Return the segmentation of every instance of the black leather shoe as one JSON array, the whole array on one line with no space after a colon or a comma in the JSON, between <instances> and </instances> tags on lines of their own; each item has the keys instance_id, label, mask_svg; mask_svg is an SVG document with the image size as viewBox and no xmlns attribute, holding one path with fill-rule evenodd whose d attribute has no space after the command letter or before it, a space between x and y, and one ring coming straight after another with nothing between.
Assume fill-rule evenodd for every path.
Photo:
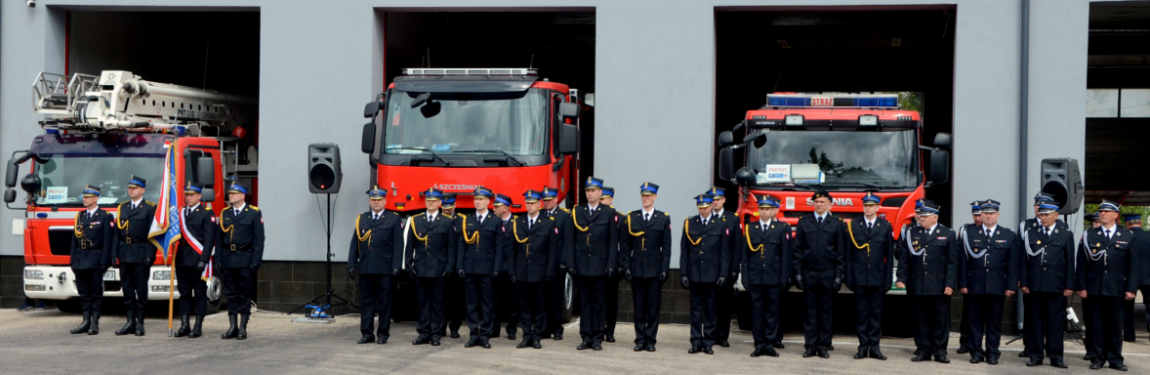
<instances>
[{"instance_id":1,"label":"black leather shoe","mask_svg":"<svg viewBox=\"0 0 1150 375\"><path fill-rule=\"evenodd\" d=\"M470 340L466 342L464 346L465 348L469 348L474 346L477 344L475 339L470 339Z\"/></svg>"},{"instance_id":2,"label":"black leather shoe","mask_svg":"<svg viewBox=\"0 0 1150 375\"><path fill-rule=\"evenodd\" d=\"M725 340L720 340L722 341L718 341L717 340L716 345L726 348L731 346L730 345L729 341Z\"/></svg>"},{"instance_id":3,"label":"black leather shoe","mask_svg":"<svg viewBox=\"0 0 1150 375\"><path fill-rule=\"evenodd\" d=\"M1092 361L1090 365L1089 364L1089 369L1093 370L1097 370L1102 368L1103 364L1103 362L1097 361Z\"/></svg>"},{"instance_id":4,"label":"black leather shoe","mask_svg":"<svg viewBox=\"0 0 1150 375\"><path fill-rule=\"evenodd\" d=\"M817 351L814 349L806 349L802 355L803 358L808 358L817 355Z\"/></svg>"},{"instance_id":5,"label":"black leather shoe","mask_svg":"<svg viewBox=\"0 0 1150 375\"><path fill-rule=\"evenodd\" d=\"M144 318L145 318L143 313L139 313L141 314L137 314L136 321L134 336L145 336Z\"/></svg>"},{"instance_id":6,"label":"black leather shoe","mask_svg":"<svg viewBox=\"0 0 1150 375\"><path fill-rule=\"evenodd\" d=\"M433 346L440 346L441 342L440 343L440 339L436 338L432 338L430 341L430 345Z\"/></svg>"},{"instance_id":7,"label":"black leather shoe","mask_svg":"<svg viewBox=\"0 0 1150 375\"><path fill-rule=\"evenodd\" d=\"M114 332L115 335L118 336L126 335L135 331L135 320L133 311L126 312L127 318L127 323L120 329Z\"/></svg>"},{"instance_id":8,"label":"black leather shoe","mask_svg":"<svg viewBox=\"0 0 1150 375\"><path fill-rule=\"evenodd\" d=\"M763 354L773 357L777 357L780 355L771 347L767 347L763 349Z\"/></svg>"},{"instance_id":9,"label":"black leather shoe","mask_svg":"<svg viewBox=\"0 0 1150 375\"><path fill-rule=\"evenodd\" d=\"M1127 366L1123 363L1111 363L1109 367L1116 370L1123 371L1128 371L1128 370Z\"/></svg>"},{"instance_id":10,"label":"black leather shoe","mask_svg":"<svg viewBox=\"0 0 1150 375\"><path fill-rule=\"evenodd\" d=\"M578 350L585 350L590 348L591 347L589 343L585 342L581 342L576 348Z\"/></svg>"},{"instance_id":11,"label":"black leather shoe","mask_svg":"<svg viewBox=\"0 0 1150 375\"><path fill-rule=\"evenodd\" d=\"M835 350L833 344L831 346L830 344L826 350L830 351L834 351Z\"/></svg>"},{"instance_id":12,"label":"black leather shoe","mask_svg":"<svg viewBox=\"0 0 1150 375\"><path fill-rule=\"evenodd\" d=\"M690 354L694 354L697 353L701 351L699 346L693 345L688 349L688 353Z\"/></svg>"},{"instance_id":13,"label":"black leather shoe","mask_svg":"<svg viewBox=\"0 0 1150 375\"><path fill-rule=\"evenodd\" d=\"M1031 358L1026 364L1026 366L1031 367L1038 366L1042 365L1042 360L1040 359Z\"/></svg>"},{"instance_id":14,"label":"black leather shoe","mask_svg":"<svg viewBox=\"0 0 1150 375\"><path fill-rule=\"evenodd\" d=\"M491 347L490 343L487 341L481 341L479 345L485 349L490 349Z\"/></svg>"},{"instance_id":15,"label":"black leather shoe","mask_svg":"<svg viewBox=\"0 0 1150 375\"><path fill-rule=\"evenodd\" d=\"M650 343L646 345L646 350L650 352L655 352L656 350L655 344L652 344Z\"/></svg>"},{"instance_id":16,"label":"black leather shoe","mask_svg":"<svg viewBox=\"0 0 1150 375\"><path fill-rule=\"evenodd\" d=\"M563 336L562 332L555 332L553 335L553 339L556 340L563 340Z\"/></svg>"},{"instance_id":17,"label":"black leather shoe","mask_svg":"<svg viewBox=\"0 0 1150 375\"><path fill-rule=\"evenodd\" d=\"M828 351L826 350L819 350L818 352L818 356L822 358L829 358L830 356Z\"/></svg>"},{"instance_id":18,"label":"black leather shoe","mask_svg":"<svg viewBox=\"0 0 1150 375\"><path fill-rule=\"evenodd\" d=\"M1020 350L1018 357L1026 357L1028 356L1025 351L1025 350L1021 351Z\"/></svg>"},{"instance_id":19,"label":"black leather shoe","mask_svg":"<svg viewBox=\"0 0 1150 375\"><path fill-rule=\"evenodd\" d=\"M249 321L250 315L241 315L239 325L238 331L236 337L237 340L246 340L248 335L246 329Z\"/></svg>"},{"instance_id":20,"label":"black leather shoe","mask_svg":"<svg viewBox=\"0 0 1150 375\"><path fill-rule=\"evenodd\" d=\"M389 340L385 337L378 337L376 341L376 343L382 345L382 344L386 344L388 341Z\"/></svg>"},{"instance_id":21,"label":"black leather shoe","mask_svg":"<svg viewBox=\"0 0 1150 375\"><path fill-rule=\"evenodd\" d=\"M642 351L646 349L646 345L642 343L638 343L634 348L634 351L639 352L637 351Z\"/></svg>"},{"instance_id":22,"label":"black leather shoe","mask_svg":"<svg viewBox=\"0 0 1150 375\"><path fill-rule=\"evenodd\" d=\"M412 342L413 345L422 345L430 343L430 342L429 338L422 336L421 336L414 340Z\"/></svg>"},{"instance_id":23,"label":"black leather shoe","mask_svg":"<svg viewBox=\"0 0 1150 375\"><path fill-rule=\"evenodd\" d=\"M1059 359L1052 359L1051 361L1051 365L1058 368L1062 368L1064 369L1069 367L1067 365L1063 360Z\"/></svg>"},{"instance_id":24,"label":"black leather shoe","mask_svg":"<svg viewBox=\"0 0 1150 375\"><path fill-rule=\"evenodd\" d=\"M950 363L950 361L945 355L941 355L939 356L935 356L935 361L937 362L947 364L945 363Z\"/></svg>"},{"instance_id":25,"label":"black leather shoe","mask_svg":"<svg viewBox=\"0 0 1150 375\"><path fill-rule=\"evenodd\" d=\"M460 338L460 335L458 331L453 331L449 334L452 339L456 339Z\"/></svg>"},{"instance_id":26,"label":"black leather shoe","mask_svg":"<svg viewBox=\"0 0 1150 375\"><path fill-rule=\"evenodd\" d=\"M91 327L91 311L83 311L83 319L81 324L75 328L69 331L71 335L72 334L76 334L87 333Z\"/></svg>"},{"instance_id":27,"label":"black leather shoe","mask_svg":"<svg viewBox=\"0 0 1150 375\"><path fill-rule=\"evenodd\" d=\"M920 362L930 360L931 356L928 354L921 353L910 359L914 362Z\"/></svg>"},{"instance_id":28,"label":"black leather shoe","mask_svg":"<svg viewBox=\"0 0 1150 375\"><path fill-rule=\"evenodd\" d=\"M763 356L763 349L758 348L754 350L750 355L752 358L761 356L762 354Z\"/></svg>"},{"instance_id":29,"label":"black leather shoe","mask_svg":"<svg viewBox=\"0 0 1150 375\"><path fill-rule=\"evenodd\" d=\"M375 337L370 335L369 335L364 334L357 342L357 344L366 344L371 343L375 341Z\"/></svg>"},{"instance_id":30,"label":"black leather shoe","mask_svg":"<svg viewBox=\"0 0 1150 375\"><path fill-rule=\"evenodd\" d=\"M89 335L97 335L99 332L99 326L100 312L97 311L92 313L91 321L91 325L87 333Z\"/></svg>"},{"instance_id":31,"label":"black leather shoe","mask_svg":"<svg viewBox=\"0 0 1150 375\"><path fill-rule=\"evenodd\" d=\"M525 338L525 339L518 344L517 343L516 348L525 348L529 346L531 346L531 344L530 340Z\"/></svg>"},{"instance_id":32,"label":"black leather shoe","mask_svg":"<svg viewBox=\"0 0 1150 375\"><path fill-rule=\"evenodd\" d=\"M611 343L617 342L613 334L606 334L604 340L605 341Z\"/></svg>"},{"instance_id":33,"label":"black leather shoe","mask_svg":"<svg viewBox=\"0 0 1150 375\"><path fill-rule=\"evenodd\" d=\"M771 344L774 348L779 349L785 349L785 345L783 343L779 342L775 342Z\"/></svg>"},{"instance_id":34,"label":"black leather shoe","mask_svg":"<svg viewBox=\"0 0 1150 375\"><path fill-rule=\"evenodd\" d=\"M593 343L592 345L592 349L596 351L601 351L603 348L601 344L597 343Z\"/></svg>"},{"instance_id":35,"label":"black leather shoe","mask_svg":"<svg viewBox=\"0 0 1150 375\"><path fill-rule=\"evenodd\" d=\"M999 362L998 357L987 357L986 361L987 361L988 364L993 365L997 365Z\"/></svg>"},{"instance_id":36,"label":"black leather shoe","mask_svg":"<svg viewBox=\"0 0 1150 375\"><path fill-rule=\"evenodd\" d=\"M181 315L180 317L181 325L179 329L172 335L175 337L184 337L190 335L190 319L189 315Z\"/></svg>"},{"instance_id":37,"label":"black leather shoe","mask_svg":"<svg viewBox=\"0 0 1150 375\"><path fill-rule=\"evenodd\" d=\"M237 325L237 320L238 316L234 314L229 314L229 329L225 333L221 335L221 339L231 339L235 338L238 332Z\"/></svg>"},{"instance_id":38,"label":"black leather shoe","mask_svg":"<svg viewBox=\"0 0 1150 375\"><path fill-rule=\"evenodd\" d=\"M188 335L189 338L197 338L202 336L202 326L204 315L196 315L195 322L192 329Z\"/></svg>"},{"instance_id":39,"label":"black leather shoe","mask_svg":"<svg viewBox=\"0 0 1150 375\"><path fill-rule=\"evenodd\" d=\"M970 358L970 363L975 364L977 364L983 362L984 358L982 356L976 355L972 355L971 360Z\"/></svg>"},{"instance_id":40,"label":"black leather shoe","mask_svg":"<svg viewBox=\"0 0 1150 375\"><path fill-rule=\"evenodd\" d=\"M865 350L861 349L854 355L853 359L864 359L869 357L868 352Z\"/></svg>"},{"instance_id":41,"label":"black leather shoe","mask_svg":"<svg viewBox=\"0 0 1150 375\"><path fill-rule=\"evenodd\" d=\"M965 354L971 352L964 346L960 346L956 352L956 354Z\"/></svg>"},{"instance_id":42,"label":"black leather shoe","mask_svg":"<svg viewBox=\"0 0 1150 375\"><path fill-rule=\"evenodd\" d=\"M702 352L709 355L713 355L714 353L714 352L711 346L704 346Z\"/></svg>"},{"instance_id":43,"label":"black leather shoe","mask_svg":"<svg viewBox=\"0 0 1150 375\"><path fill-rule=\"evenodd\" d=\"M507 336L508 339L511 340L515 340L516 338L516 333L512 332L509 332Z\"/></svg>"},{"instance_id":44,"label":"black leather shoe","mask_svg":"<svg viewBox=\"0 0 1150 375\"><path fill-rule=\"evenodd\" d=\"M540 349L542 348L540 340L534 340L533 344L532 342L532 347L535 349Z\"/></svg>"},{"instance_id":45,"label":"black leather shoe","mask_svg":"<svg viewBox=\"0 0 1150 375\"><path fill-rule=\"evenodd\" d=\"M872 358L880 360L887 360L887 357L876 347L872 347L869 353L869 357Z\"/></svg>"}]
</instances>

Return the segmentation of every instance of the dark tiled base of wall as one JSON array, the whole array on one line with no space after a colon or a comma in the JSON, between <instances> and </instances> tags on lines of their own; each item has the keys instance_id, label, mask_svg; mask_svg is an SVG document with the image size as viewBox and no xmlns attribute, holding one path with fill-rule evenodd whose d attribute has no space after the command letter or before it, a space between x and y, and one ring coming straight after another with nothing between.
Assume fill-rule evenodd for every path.
<instances>
[{"instance_id":1,"label":"dark tiled base of wall","mask_svg":"<svg viewBox=\"0 0 1150 375\"><path fill-rule=\"evenodd\" d=\"M19 306L24 302L23 285L23 269L25 265L23 256L0 256L0 308L14 308Z\"/></svg>"}]
</instances>

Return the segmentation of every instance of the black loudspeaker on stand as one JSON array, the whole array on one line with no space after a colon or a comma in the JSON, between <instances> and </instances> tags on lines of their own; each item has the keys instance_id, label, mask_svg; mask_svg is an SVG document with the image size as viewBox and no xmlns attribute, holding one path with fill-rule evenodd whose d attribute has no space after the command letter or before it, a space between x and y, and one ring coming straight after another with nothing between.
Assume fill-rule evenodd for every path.
<instances>
[{"instance_id":1,"label":"black loudspeaker on stand","mask_svg":"<svg viewBox=\"0 0 1150 375\"><path fill-rule=\"evenodd\" d=\"M312 300L308 303L295 308L289 314L304 308L308 309L307 318L328 321L334 319L331 313L331 308L335 306L349 305L358 308L354 303L334 293L333 287L331 237L333 227L332 214L332 194L338 194L341 184L342 176L339 146L335 144L310 144L308 148L308 174L309 192L317 194L327 194L327 200L326 221L323 222L327 242L326 259L325 267L327 271L325 292ZM332 298L341 301L333 305Z\"/></svg>"}]
</instances>

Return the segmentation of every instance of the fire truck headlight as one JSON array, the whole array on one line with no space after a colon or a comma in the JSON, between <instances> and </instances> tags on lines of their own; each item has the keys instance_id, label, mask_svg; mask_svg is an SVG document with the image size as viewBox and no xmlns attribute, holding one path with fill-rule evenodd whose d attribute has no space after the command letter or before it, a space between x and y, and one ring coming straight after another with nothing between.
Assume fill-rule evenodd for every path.
<instances>
[{"instance_id":1,"label":"fire truck headlight","mask_svg":"<svg viewBox=\"0 0 1150 375\"><path fill-rule=\"evenodd\" d=\"M43 271L37 270L29 270L25 269L24 272L24 278L30 280L44 280L44 275Z\"/></svg>"},{"instance_id":2,"label":"fire truck headlight","mask_svg":"<svg viewBox=\"0 0 1150 375\"><path fill-rule=\"evenodd\" d=\"M858 126L878 126L878 116L874 115L863 115L858 117Z\"/></svg>"},{"instance_id":3,"label":"fire truck headlight","mask_svg":"<svg viewBox=\"0 0 1150 375\"><path fill-rule=\"evenodd\" d=\"M157 271L153 273L153 280L162 281L170 280L171 278L171 271L169 270L163 270L161 271Z\"/></svg>"},{"instance_id":4,"label":"fire truck headlight","mask_svg":"<svg viewBox=\"0 0 1150 375\"><path fill-rule=\"evenodd\" d=\"M804 125L804 117L801 115L786 115L785 118L785 126L800 126Z\"/></svg>"}]
</instances>

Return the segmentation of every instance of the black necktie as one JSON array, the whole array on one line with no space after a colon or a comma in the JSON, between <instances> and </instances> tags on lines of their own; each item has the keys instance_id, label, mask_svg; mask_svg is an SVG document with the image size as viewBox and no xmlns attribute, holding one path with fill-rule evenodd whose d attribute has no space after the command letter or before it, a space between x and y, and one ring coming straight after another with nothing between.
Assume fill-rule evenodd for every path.
<instances>
[{"instance_id":1,"label":"black necktie","mask_svg":"<svg viewBox=\"0 0 1150 375\"><path fill-rule=\"evenodd\" d=\"M528 226L529 231L533 226L535 220L533 219L529 219Z\"/></svg>"},{"instance_id":2,"label":"black necktie","mask_svg":"<svg viewBox=\"0 0 1150 375\"><path fill-rule=\"evenodd\" d=\"M991 231L989 229L985 229L985 235L987 238L991 238Z\"/></svg>"},{"instance_id":3,"label":"black necktie","mask_svg":"<svg viewBox=\"0 0 1150 375\"><path fill-rule=\"evenodd\" d=\"M1109 239L1111 238L1111 231L1107 229L1104 229L1104 234L1108 240Z\"/></svg>"},{"instance_id":4,"label":"black necktie","mask_svg":"<svg viewBox=\"0 0 1150 375\"><path fill-rule=\"evenodd\" d=\"M823 222L823 218L821 217L817 217L817 223L821 224Z\"/></svg>"},{"instance_id":5,"label":"black necktie","mask_svg":"<svg viewBox=\"0 0 1150 375\"><path fill-rule=\"evenodd\" d=\"M649 221L650 217L650 215L649 213L645 213L644 216L644 220L645 222Z\"/></svg>"},{"instance_id":6,"label":"black necktie","mask_svg":"<svg viewBox=\"0 0 1150 375\"><path fill-rule=\"evenodd\" d=\"M868 222L867 229L870 230L868 229L873 229L873 222Z\"/></svg>"}]
</instances>

